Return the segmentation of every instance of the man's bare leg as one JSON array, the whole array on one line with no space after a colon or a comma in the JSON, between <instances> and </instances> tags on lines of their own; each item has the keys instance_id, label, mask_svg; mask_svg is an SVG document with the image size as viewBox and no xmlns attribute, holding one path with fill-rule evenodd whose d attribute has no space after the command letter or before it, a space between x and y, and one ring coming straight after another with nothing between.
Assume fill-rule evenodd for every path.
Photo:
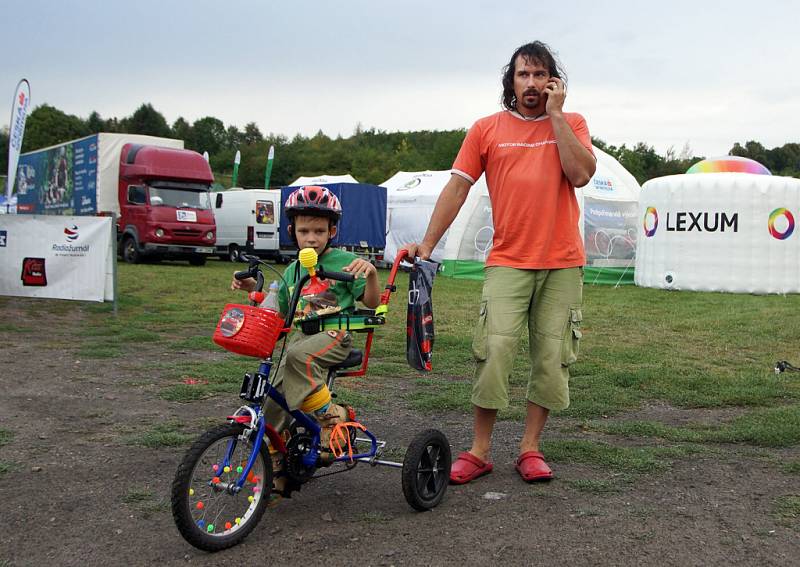
<instances>
[{"instance_id":1,"label":"man's bare leg","mask_svg":"<svg viewBox=\"0 0 800 567\"><path fill-rule=\"evenodd\" d=\"M543 407L528 401L527 404L527 410L525 426L525 431L520 446L520 454L530 451L539 451L540 436L549 415L549 410Z\"/></svg>"},{"instance_id":2,"label":"man's bare leg","mask_svg":"<svg viewBox=\"0 0 800 567\"><path fill-rule=\"evenodd\" d=\"M473 427L474 433L474 438L472 447L469 452L484 461L489 461L492 431L496 420L497 410L493 409L482 408L478 406L474 406L474 423Z\"/></svg>"}]
</instances>

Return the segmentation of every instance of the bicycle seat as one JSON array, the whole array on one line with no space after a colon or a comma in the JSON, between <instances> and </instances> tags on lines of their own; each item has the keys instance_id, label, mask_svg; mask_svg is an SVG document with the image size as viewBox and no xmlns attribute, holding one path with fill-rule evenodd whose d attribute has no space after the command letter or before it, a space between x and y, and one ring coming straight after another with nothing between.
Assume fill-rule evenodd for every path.
<instances>
[{"instance_id":1,"label":"bicycle seat","mask_svg":"<svg viewBox=\"0 0 800 567\"><path fill-rule=\"evenodd\" d=\"M352 367L361 365L363 360L363 351L360 349L352 349L350 353L346 359L341 362L330 367L330 370L338 370Z\"/></svg>"}]
</instances>

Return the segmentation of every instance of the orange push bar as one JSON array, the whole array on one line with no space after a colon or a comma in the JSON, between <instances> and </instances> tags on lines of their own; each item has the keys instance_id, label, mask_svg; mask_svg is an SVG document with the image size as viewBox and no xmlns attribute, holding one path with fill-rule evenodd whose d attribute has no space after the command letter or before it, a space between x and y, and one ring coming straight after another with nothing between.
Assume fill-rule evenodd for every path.
<instances>
[{"instance_id":1,"label":"orange push bar","mask_svg":"<svg viewBox=\"0 0 800 567\"><path fill-rule=\"evenodd\" d=\"M408 250L404 249L400 249L397 254L393 263L384 291L381 296L380 301L382 305L388 305L391 294L396 290L394 283L399 266L402 261L408 257ZM411 259L413 263L413 258L411 258Z\"/></svg>"}]
</instances>

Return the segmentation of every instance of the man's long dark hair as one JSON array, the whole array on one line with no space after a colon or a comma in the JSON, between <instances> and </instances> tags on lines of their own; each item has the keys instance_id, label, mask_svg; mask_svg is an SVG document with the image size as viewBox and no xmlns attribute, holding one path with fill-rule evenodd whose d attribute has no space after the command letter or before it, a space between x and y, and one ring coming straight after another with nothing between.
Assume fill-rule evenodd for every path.
<instances>
[{"instance_id":1,"label":"man's long dark hair","mask_svg":"<svg viewBox=\"0 0 800 567\"><path fill-rule=\"evenodd\" d=\"M503 76L502 80L503 92L501 100L503 107L509 110L516 110L516 99L514 91L514 83L515 63L518 56L522 55L524 60L538 62L548 69L551 77L561 78L566 84L566 74L560 62L556 59L548 45L539 41L534 41L518 48L512 55L510 61L503 69Z\"/></svg>"}]
</instances>

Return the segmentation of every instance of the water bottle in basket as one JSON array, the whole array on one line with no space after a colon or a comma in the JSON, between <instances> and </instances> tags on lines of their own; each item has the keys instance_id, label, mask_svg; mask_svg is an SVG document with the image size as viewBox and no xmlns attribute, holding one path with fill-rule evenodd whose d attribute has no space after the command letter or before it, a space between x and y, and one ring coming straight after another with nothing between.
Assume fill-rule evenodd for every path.
<instances>
[{"instance_id":1,"label":"water bottle in basket","mask_svg":"<svg viewBox=\"0 0 800 567\"><path fill-rule=\"evenodd\" d=\"M273 281L270 285L267 293L264 299L260 304L260 308L267 309L277 312L279 311L278 292L279 294L279 285L277 281Z\"/></svg>"}]
</instances>

